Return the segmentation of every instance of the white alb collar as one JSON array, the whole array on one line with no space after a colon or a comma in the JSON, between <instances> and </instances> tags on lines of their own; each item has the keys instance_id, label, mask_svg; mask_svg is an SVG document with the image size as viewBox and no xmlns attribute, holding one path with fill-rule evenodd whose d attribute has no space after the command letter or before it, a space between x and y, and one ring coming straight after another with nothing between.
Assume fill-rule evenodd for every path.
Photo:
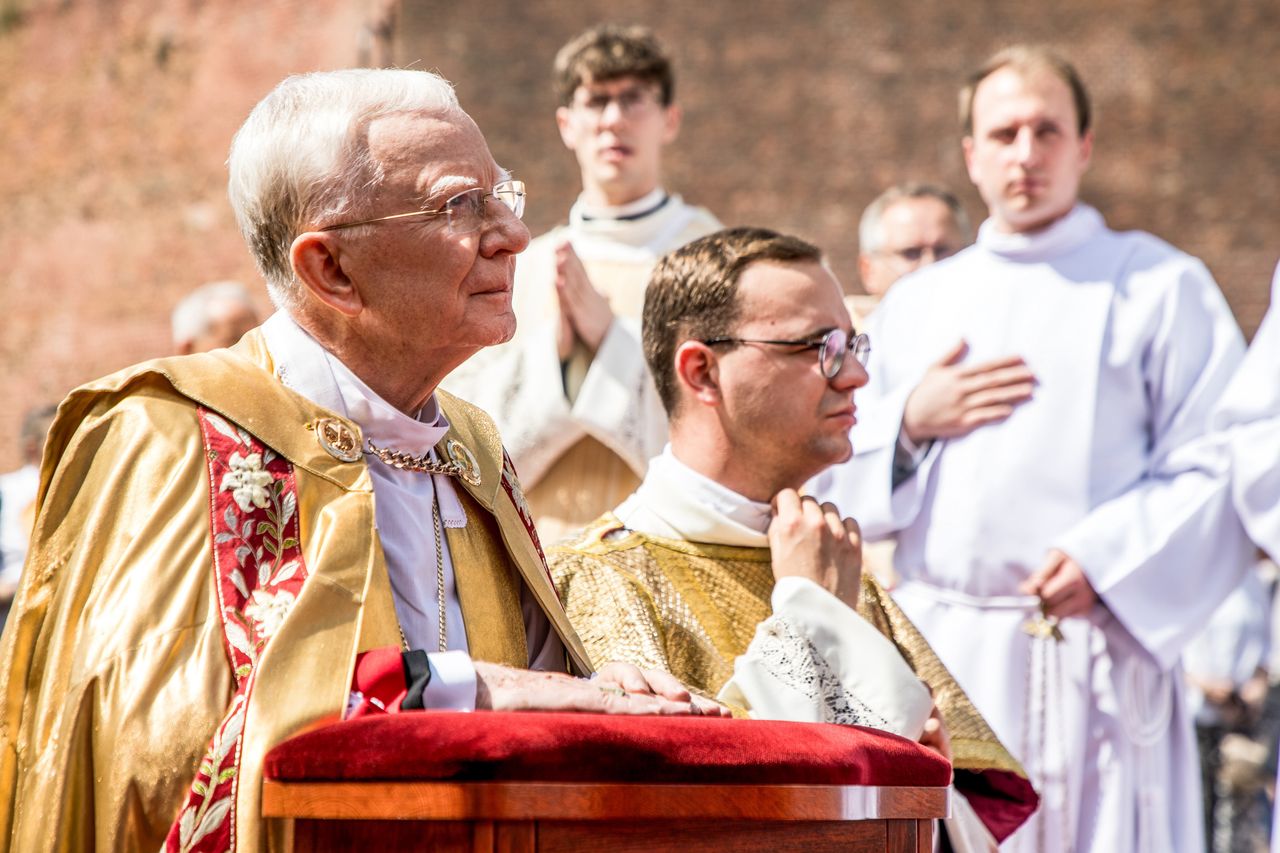
<instances>
[{"instance_id":1,"label":"white alb collar","mask_svg":"<svg viewBox=\"0 0 1280 853\"><path fill-rule=\"evenodd\" d=\"M1078 202L1069 213L1042 230L1030 233L1011 233L998 231L992 218L987 220L979 227L977 244L995 254L1021 261L1045 259L1061 255L1082 245L1097 234L1105 225L1101 214L1092 207Z\"/></svg>"},{"instance_id":2,"label":"white alb collar","mask_svg":"<svg viewBox=\"0 0 1280 853\"><path fill-rule=\"evenodd\" d=\"M658 208L667 195L664 189L660 186L640 198L622 205L595 207L588 204L584 197L580 195L571 208L569 216L571 222L579 223L585 220L616 220Z\"/></svg>"},{"instance_id":3,"label":"white alb collar","mask_svg":"<svg viewBox=\"0 0 1280 853\"><path fill-rule=\"evenodd\" d=\"M739 546L764 547L768 544L766 532L772 517L770 504L753 501L701 474L679 460L668 444L660 455L651 460L644 480L633 496L644 508L667 524L686 541Z\"/></svg>"}]
</instances>

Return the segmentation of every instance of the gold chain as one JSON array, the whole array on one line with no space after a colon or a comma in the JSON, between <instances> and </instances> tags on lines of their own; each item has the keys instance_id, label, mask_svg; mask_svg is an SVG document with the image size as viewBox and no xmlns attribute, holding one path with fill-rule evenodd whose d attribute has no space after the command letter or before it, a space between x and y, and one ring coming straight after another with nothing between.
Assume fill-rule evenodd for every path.
<instances>
[{"instance_id":1,"label":"gold chain","mask_svg":"<svg viewBox=\"0 0 1280 853\"><path fill-rule=\"evenodd\" d=\"M465 479L469 472L456 462L439 462L432 460L430 450L419 456L376 446L372 441L367 439L367 453L376 457L389 466L399 469L422 473L437 474Z\"/></svg>"},{"instance_id":2,"label":"gold chain","mask_svg":"<svg viewBox=\"0 0 1280 853\"><path fill-rule=\"evenodd\" d=\"M435 540L438 618L438 639L440 652L446 651L447 645L444 562L442 546L442 523L438 499L433 488L432 512L433 528Z\"/></svg>"}]
</instances>

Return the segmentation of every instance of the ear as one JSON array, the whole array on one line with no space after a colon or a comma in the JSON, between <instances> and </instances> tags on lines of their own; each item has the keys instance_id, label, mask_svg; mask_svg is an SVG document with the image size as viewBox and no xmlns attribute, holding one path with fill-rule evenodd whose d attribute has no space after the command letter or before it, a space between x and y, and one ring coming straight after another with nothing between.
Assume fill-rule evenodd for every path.
<instances>
[{"instance_id":1,"label":"ear","mask_svg":"<svg viewBox=\"0 0 1280 853\"><path fill-rule=\"evenodd\" d=\"M343 268L341 258L341 240L335 235L319 232L306 232L295 238L290 250L290 262L295 275L311 295L322 303L344 315L351 317L358 315L363 308L362 298L353 280L349 278Z\"/></svg>"},{"instance_id":2,"label":"ear","mask_svg":"<svg viewBox=\"0 0 1280 853\"><path fill-rule=\"evenodd\" d=\"M664 126L662 138L662 143L666 145L674 142L678 135L682 120L682 112L679 106L674 103L664 108Z\"/></svg>"},{"instance_id":3,"label":"ear","mask_svg":"<svg viewBox=\"0 0 1280 853\"><path fill-rule=\"evenodd\" d=\"M568 107L562 106L557 108L555 114L557 126L562 142L566 148L572 151L575 149L571 129L572 114Z\"/></svg>"},{"instance_id":4,"label":"ear","mask_svg":"<svg viewBox=\"0 0 1280 853\"><path fill-rule=\"evenodd\" d=\"M1080 166L1079 170L1082 175L1088 168L1091 161L1092 149L1094 138L1092 129L1085 132L1080 141Z\"/></svg>"},{"instance_id":5,"label":"ear","mask_svg":"<svg viewBox=\"0 0 1280 853\"><path fill-rule=\"evenodd\" d=\"M880 295L872 291L868 284L872 277L872 267L874 260L870 253L859 253L858 260L858 268L860 281L865 292L872 295Z\"/></svg>"},{"instance_id":6,"label":"ear","mask_svg":"<svg viewBox=\"0 0 1280 853\"><path fill-rule=\"evenodd\" d=\"M716 354L711 348L699 341L687 340L677 348L674 357L674 366L676 378L681 390L681 396L687 396L692 400L707 406L719 406L722 400L722 394L719 386L718 361Z\"/></svg>"},{"instance_id":7,"label":"ear","mask_svg":"<svg viewBox=\"0 0 1280 853\"><path fill-rule=\"evenodd\" d=\"M966 168L970 181L976 185L978 182L974 172L974 152L975 146L974 139L970 134L962 139L962 149Z\"/></svg>"}]
</instances>

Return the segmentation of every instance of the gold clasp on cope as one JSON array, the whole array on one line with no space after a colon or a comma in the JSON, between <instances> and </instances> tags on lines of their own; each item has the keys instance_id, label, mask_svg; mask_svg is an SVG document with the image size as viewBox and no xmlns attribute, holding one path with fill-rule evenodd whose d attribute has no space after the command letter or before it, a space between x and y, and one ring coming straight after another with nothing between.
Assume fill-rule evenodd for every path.
<instances>
[{"instance_id":1,"label":"gold clasp on cope","mask_svg":"<svg viewBox=\"0 0 1280 853\"><path fill-rule=\"evenodd\" d=\"M320 418L313 425L318 442L323 449L332 456L342 462L357 462L362 456L361 445L354 431L342 421L332 418Z\"/></svg>"},{"instance_id":2,"label":"gold clasp on cope","mask_svg":"<svg viewBox=\"0 0 1280 853\"><path fill-rule=\"evenodd\" d=\"M455 439L450 439L446 442L445 451L450 460L457 468L459 476L472 486L479 486L481 482L480 466L474 454L464 445Z\"/></svg>"}]
</instances>

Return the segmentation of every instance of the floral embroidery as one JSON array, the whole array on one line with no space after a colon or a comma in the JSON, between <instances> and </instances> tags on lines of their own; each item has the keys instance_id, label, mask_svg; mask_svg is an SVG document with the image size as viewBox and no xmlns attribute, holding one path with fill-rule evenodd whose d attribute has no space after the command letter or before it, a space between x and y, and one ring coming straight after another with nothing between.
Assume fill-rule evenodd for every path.
<instances>
[{"instance_id":1,"label":"floral embroidery","mask_svg":"<svg viewBox=\"0 0 1280 853\"><path fill-rule=\"evenodd\" d=\"M232 490L234 499L242 512L250 512L253 507L262 508L268 507L269 495L268 487L273 483L271 475L262 469L262 454L252 453L245 457L233 452L229 461L230 471L223 476L220 487L221 491Z\"/></svg>"},{"instance_id":2,"label":"floral embroidery","mask_svg":"<svg viewBox=\"0 0 1280 853\"><path fill-rule=\"evenodd\" d=\"M240 744L257 662L270 639L282 628L307 576L299 541L296 489L292 465L241 428L203 407L199 413L209 467L211 526L213 560L225 645L237 686L233 700L197 772L186 799L166 839L165 850L176 853L234 850Z\"/></svg>"},{"instance_id":3,"label":"floral embroidery","mask_svg":"<svg viewBox=\"0 0 1280 853\"><path fill-rule=\"evenodd\" d=\"M255 632L264 640L269 639L280 626L295 600L295 596L286 590L281 590L274 595L255 589L252 594L253 602L245 608L244 613L255 625Z\"/></svg>"}]
</instances>

